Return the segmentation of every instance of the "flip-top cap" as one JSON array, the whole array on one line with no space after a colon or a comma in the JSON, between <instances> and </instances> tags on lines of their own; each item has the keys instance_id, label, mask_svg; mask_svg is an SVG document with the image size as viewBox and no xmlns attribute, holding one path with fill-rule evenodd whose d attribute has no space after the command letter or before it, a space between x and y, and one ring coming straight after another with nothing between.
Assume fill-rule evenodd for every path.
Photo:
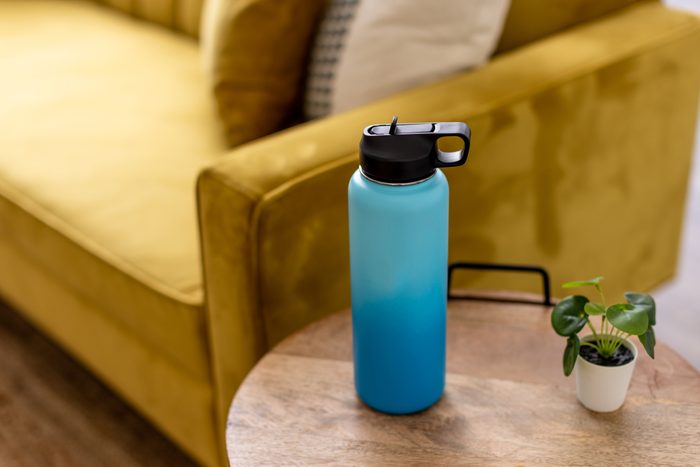
<instances>
[{"instance_id":1,"label":"flip-top cap","mask_svg":"<svg viewBox=\"0 0 700 467\"><path fill-rule=\"evenodd\" d=\"M409 183L419 181L430 177L438 167L450 167L463 165L466 161L470 146L470 128L463 122L398 123L395 116L390 124L370 125L364 129L360 147L360 163L363 174L370 179L386 183ZM461 150L449 152L440 150L437 143L439 139L448 136L458 137L465 143Z\"/></svg>"}]
</instances>

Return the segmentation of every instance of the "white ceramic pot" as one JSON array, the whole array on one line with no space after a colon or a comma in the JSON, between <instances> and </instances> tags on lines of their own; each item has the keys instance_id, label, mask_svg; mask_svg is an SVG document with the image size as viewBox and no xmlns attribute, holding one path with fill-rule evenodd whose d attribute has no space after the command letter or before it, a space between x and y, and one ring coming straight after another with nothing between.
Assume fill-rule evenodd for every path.
<instances>
[{"instance_id":1,"label":"white ceramic pot","mask_svg":"<svg viewBox=\"0 0 700 467\"><path fill-rule=\"evenodd\" d=\"M621 343L633 352L633 359L624 365L615 367L607 367L590 363L579 355L575 366L577 395L578 400L588 409L598 412L613 412L623 405L636 362L638 354L637 348L627 340ZM581 343L594 340L591 334L581 339Z\"/></svg>"}]
</instances>

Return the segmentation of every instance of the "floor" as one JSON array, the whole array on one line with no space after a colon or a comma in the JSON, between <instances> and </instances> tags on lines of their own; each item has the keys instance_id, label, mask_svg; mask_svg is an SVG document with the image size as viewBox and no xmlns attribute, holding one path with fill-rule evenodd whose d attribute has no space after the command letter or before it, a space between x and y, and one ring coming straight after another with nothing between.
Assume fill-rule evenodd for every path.
<instances>
[{"instance_id":1,"label":"floor","mask_svg":"<svg viewBox=\"0 0 700 467\"><path fill-rule=\"evenodd\" d=\"M0 467L91 467L114 466L193 467L194 463L94 377L0 301Z\"/></svg>"},{"instance_id":2,"label":"floor","mask_svg":"<svg viewBox=\"0 0 700 467\"><path fill-rule=\"evenodd\" d=\"M695 293L700 285L700 117L696 133L694 164L691 171L688 201L678 272L675 278L652 292L656 299L658 311L657 337L682 355L700 371L700 301ZM700 0L665 0L667 4L673 7L700 13Z\"/></svg>"}]
</instances>

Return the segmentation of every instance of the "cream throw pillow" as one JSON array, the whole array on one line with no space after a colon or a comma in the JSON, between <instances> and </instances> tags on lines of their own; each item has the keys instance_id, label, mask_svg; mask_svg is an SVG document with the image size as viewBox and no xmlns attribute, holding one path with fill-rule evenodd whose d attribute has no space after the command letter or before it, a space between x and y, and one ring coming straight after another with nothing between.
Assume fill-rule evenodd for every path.
<instances>
[{"instance_id":1,"label":"cream throw pillow","mask_svg":"<svg viewBox=\"0 0 700 467\"><path fill-rule=\"evenodd\" d=\"M497 45L509 6L509 0L380 0L361 0L348 34L334 78L332 89L331 108L332 113L338 113L398 92L441 79L460 71L481 65L487 61Z\"/></svg>"}]
</instances>

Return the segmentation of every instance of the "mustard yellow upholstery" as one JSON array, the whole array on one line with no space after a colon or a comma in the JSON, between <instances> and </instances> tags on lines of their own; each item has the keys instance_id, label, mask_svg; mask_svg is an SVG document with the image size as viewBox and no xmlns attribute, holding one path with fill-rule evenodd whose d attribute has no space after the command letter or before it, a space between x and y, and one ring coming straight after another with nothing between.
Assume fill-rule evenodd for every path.
<instances>
[{"instance_id":1,"label":"mustard yellow upholstery","mask_svg":"<svg viewBox=\"0 0 700 467\"><path fill-rule=\"evenodd\" d=\"M497 53L507 51L581 23L587 22L613 12L640 0L511 0L510 7L504 26L501 38L497 47Z\"/></svg>"},{"instance_id":2,"label":"mustard yellow upholstery","mask_svg":"<svg viewBox=\"0 0 700 467\"><path fill-rule=\"evenodd\" d=\"M204 65L216 100L227 139L232 147L269 134L288 126L297 115L302 79L306 73L306 59L317 21L326 0L209 0L204 25L202 48Z\"/></svg>"},{"instance_id":3,"label":"mustard yellow upholstery","mask_svg":"<svg viewBox=\"0 0 700 467\"><path fill-rule=\"evenodd\" d=\"M103 7L83 2L0 1L0 89L4 89L0 115L0 240L3 255L0 259L0 289L22 310L71 348L92 367L102 369L100 374L180 442L193 443L198 455L214 452L209 402L211 391L194 193L197 171L218 159L225 148L213 103L200 68L196 44L162 29L116 14L106 14ZM187 391L173 391L170 398L156 399L159 392L181 387L192 388L199 401L197 411L185 403ZM53 295L43 284L52 280L60 286ZM83 324L98 319L101 324L88 329ZM168 374L154 380L158 367ZM22 286L21 292L8 284Z\"/></svg>"},{"instance_id":4,"label":"mustard yellow upholstery","mask_svg":"<svg viewBox=\"0 0 700 467\"><path fill-rule=\"evenodd\" d=\"M204 0L93 0L106 6L113 7L137 18L152 22L195 37L199 35L201 13Z\"/></svg>"},{"instance_id":5,"label":"mustard yellow upholstery","mask_svg":"<svg viewBox=\"0 0 700 467\"><path fill-rule=\"evenodd\" d=\"M555 284L567 279L604 273L611 296L626 288L648 289L674 272L700 81L700 62L691 59L700 46L700 20L655 3L642 2L503 54L482 68L333 117L299 126L227 152L213 100L203 75L195 41L96 4L53 0L0 1L0 90L0 293L104 380L204 465L225 465L224 422L232 396L248 371L268 348L302 325L349 304L346 186L356 165L358 136L365 125L398 115L403 120L464 120L472 125L474 138L468 167L451 172L451 259L540 263L550 270ZM457 276L457 286L537 288L517 277Z\"/></svg>"}]
</instances>

